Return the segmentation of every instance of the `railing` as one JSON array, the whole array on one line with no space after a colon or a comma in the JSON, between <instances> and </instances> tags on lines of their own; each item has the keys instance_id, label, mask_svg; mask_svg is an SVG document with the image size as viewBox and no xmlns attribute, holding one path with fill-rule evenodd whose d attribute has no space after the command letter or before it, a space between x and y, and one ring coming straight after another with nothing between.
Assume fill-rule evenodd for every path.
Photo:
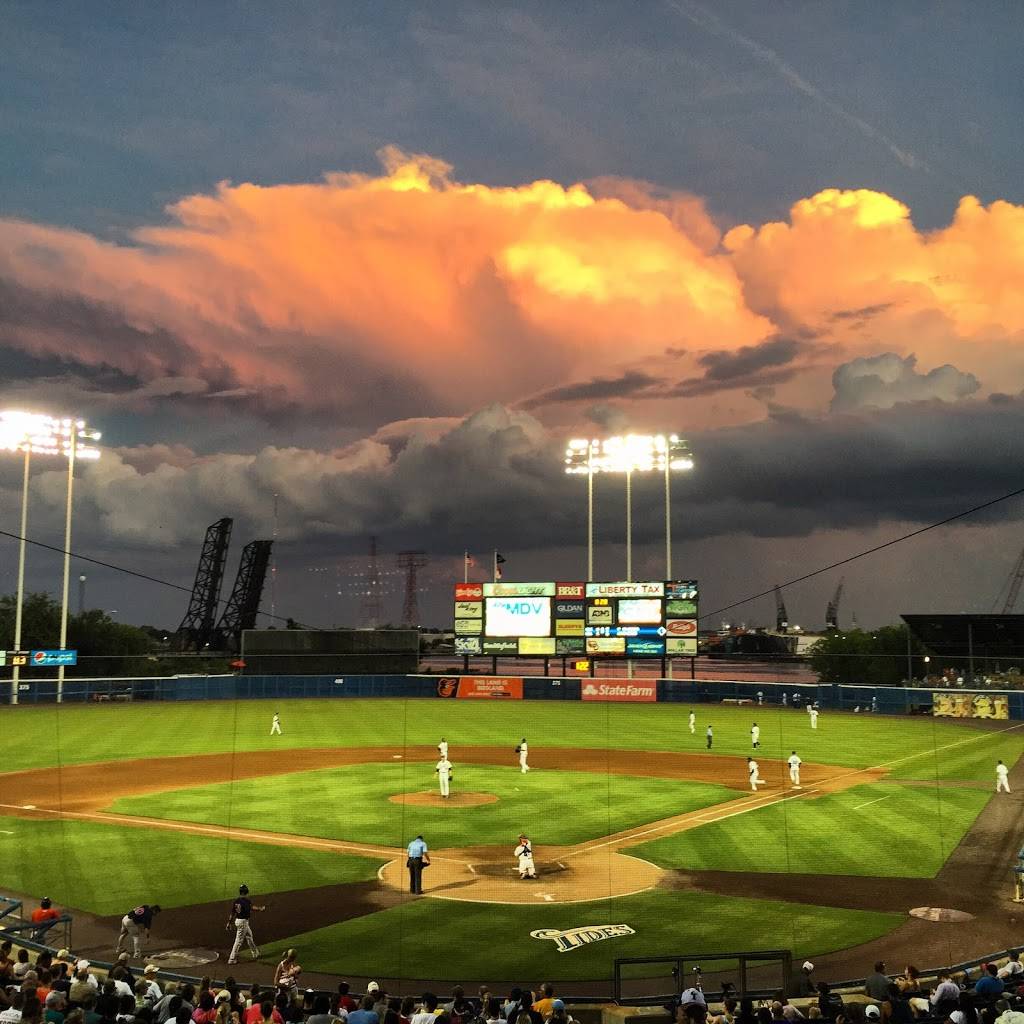
<instances>
[{"instance_id":1,"label":"railing","mask_svg":"<svg viewBox=\"0 0 1024 1024\"><path fill-rule=\"evenodd\" d=\"M0 935L16 940L19 944L39 952L52 948L46 941L54 930L59 928L60 943L54 944L55 948L71 948L72 927L73 917L66 913L45 922L34 922L24 917L23 901L10 897L0 896Z\"/></svg>"}]
</instances>

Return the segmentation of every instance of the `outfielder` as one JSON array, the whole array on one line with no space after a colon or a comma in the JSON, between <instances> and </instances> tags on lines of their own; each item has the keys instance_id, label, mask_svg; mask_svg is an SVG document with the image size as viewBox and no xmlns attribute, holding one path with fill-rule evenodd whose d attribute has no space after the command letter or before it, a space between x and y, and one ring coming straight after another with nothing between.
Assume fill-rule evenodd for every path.
<instances>
[{"instance_id":1,"label":"outfielder","mask_svg":"<svg viewBox=\"0 0 1024 1024\"><path fill-rule=\"evenodd\" d=\"M276 711L273 716L270 735L281 735L282 731L280 721L280 715Z\"/></svg>"},{"instance_id":2,"label":"outfielder","mask_svg":"<svg viewBox=\"0 0 1024 1024\"><path fill-rule=\"evenodd\" d=\"M997 783L996 786L996 793L1003 791L1010 794L1010 788L1008 782L1008 769L1002 760L998 760L996 768Z\"/></svg>"},{"instance_id":3,"label":"outfielder","mask_svg":"<svg viewBox=\"0 0 1024 1024\"><path fill-rule=\"evenodd\" d=\"M518 857L518 869L522 880L537 879L531 842L525 834L519 834L519 842L514 851L514 856Z\"/></svg>"},{"instance_id":4,"label":"outfielder","mask_svg":"<svg viewBox=\"0 0 1024 1024\"><path fill-rule=\"evenodd\" d=\"M530 770L527 762L528 750L527 740L524 736L515 750L519 755L519 764L521 769L521 773L525 774Z\"/></svg>"},{"instance_id":5,"label":"outfielder","mask_svg":"<svg viewBox=\"0 0 1024 1024\"><path fill-rule=\"evenodd\" d=\"M819 715L818 709L812 706L809 712L811 730L817 730L818 713Z\"/></svg>"},{"instance_id":6,"label":"outfielder","mask_svg":"<svg viewBox=\"0 0 1024 1024\"><path fill-rule=\"evenodd\" d=\"M802 761L794 749L788 759L790 780L794 788L798 789L802 788L800 781L800 768Z\"/></svg>"},{"instance_id":7,"label":"outfielder","mask_svg":"<svg viewBox=\"0 0 1024 1024\"><path fill-rule=\"evenodd\" d=\"M442 737L438 745L439 754L441 759L444 760L448 758L448 743L444 736Z\"/></svg>"},{"instance_id":8,"label":"outfielder","mask_svg":"<svg viewBox=\"0 0 1024 1024\"><path fill-rule=\"evenodd\" d=\"M448 798L450 794L450 782L453 766L446 756L442 755L436 766L440 789L441 798Z\"/></svg>"},{"instance_id":9,"label":"outfielder","mask_svg":"<svg viewBox=\"0 0 1024 1024\"><path fill-rule=\"evenodd\" d=\"M752 791L756 793L759 785L765 785L765 781L760 779L759 772L759 765L755 759L748 757L747 760L750 783Z\"/></svg>"},{"instance_id":10,"label":"outfielder","mask_svg":"<svg viewBox=\"0 0 1024 1024\"><path fill-rule=\"evenodd\" d=\"M711 751L713 744L713 730L711 725L709 724L706 730L706 749Z\"/></svg>"},{"instance_id":11,"label":"outfielder","mask_svg":"<svg viewBox=\"0 0 1024 1024\"><path fill-rule=\"evenodd\" d=\"M690 735L695 733L696 715L692 710L689 714L688 721Z\"/></svg>"},{"instance_id":12,"label":"outfielder","mask_svg":"<svg viewBox=\"0 0 1024 1024\"><path fill-rule=\"evenodd\" d=\"M760 729L756 722L754 722L750 731L751 734L752 748L755 749L759 748Z\"/></svg>"},{"instance_id":13,"label":"outfielder","mask_svg":"<svg viewBox=\"0 0 1024 1024\"><path fill-rule=\"evenodd\" d=\"M143 932L145 932L145 938L149 937L153 917L161 912L161 906L155 905L139 905L122 917L121 929L115 954L120 954L123 949L127 950L127 939L131 940L133 956L137 958L141 957Z\"/></svg>"},{"instance_id":14,"label":"outfielder","mask_svg":"<svg viewBox=\"0 0 1024 1024\"><path fill-rule=\"evenodd\" d=\"M250 924L251 915L255 911L264 911L266 906L254 906L248 896L249 890L247 885L243 884L239 886L239 896L232 902L226 924L225 929L230 930L233 924L236 932L235 939L228 960L228 964L235 964L243 943L247 944L251 952L253 961L259 957L259 950L255 943Z\"/></svg>"}]
</instances>

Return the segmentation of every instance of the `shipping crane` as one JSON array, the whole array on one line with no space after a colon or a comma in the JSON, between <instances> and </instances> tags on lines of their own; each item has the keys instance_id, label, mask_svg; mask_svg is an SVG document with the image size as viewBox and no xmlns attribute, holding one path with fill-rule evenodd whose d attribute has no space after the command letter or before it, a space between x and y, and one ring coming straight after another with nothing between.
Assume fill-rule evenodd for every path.
<instances>
[{"instance_id":1,"label":"shipping crane","mask_svg":"<svg viewBox=\"0 0 1024 1024\"><path fill-rule=\"evenodd\" d=\"M841 578L831 601L828 601L825 620L825 630L834 632L838 631L838 618L840 602L844 587L844 579Z\"/></svg>"},{"instance_id":2,"label":"shipping crane","mask_svg":"<svg viewBox=\"0 0 1024 1024\"><path fill-rule=\"evenodd\" d=\"M789 626L788 616L780 587L777 584L774 588L774 593L776 604L776 630L780 633L787 633Z\"/></svg>"},{"instance_id":3,"label":"shipping crane","mask_svg":"<svg viewBox=\"0 0 1024 1024\"><path fill-rule=\"evenodd\" d=\"M1024 578L1024 550L1022 550L1011 574L1004 587L1007 595L1001 610L1002 615L1012 614L1016 605ZM997 597L996 610L998 610L998 595Z\"/></svg>"}]
</instances>

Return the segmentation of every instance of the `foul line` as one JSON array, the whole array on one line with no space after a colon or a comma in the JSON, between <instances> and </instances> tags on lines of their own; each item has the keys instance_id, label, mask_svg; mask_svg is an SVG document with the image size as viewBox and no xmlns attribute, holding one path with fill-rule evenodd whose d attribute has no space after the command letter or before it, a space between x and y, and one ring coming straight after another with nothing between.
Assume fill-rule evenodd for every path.
<instances>
[{"instance_id":1,"label":"foul line","mask_svg":"<svg viewBox=\"0 0 1024 1024\"><path fill-rule=\"evenodd\" d=\"M895 794L889 794L887 795L855 806L851 809L857 810L891 798Z\"/></svg>"}]
</instances>

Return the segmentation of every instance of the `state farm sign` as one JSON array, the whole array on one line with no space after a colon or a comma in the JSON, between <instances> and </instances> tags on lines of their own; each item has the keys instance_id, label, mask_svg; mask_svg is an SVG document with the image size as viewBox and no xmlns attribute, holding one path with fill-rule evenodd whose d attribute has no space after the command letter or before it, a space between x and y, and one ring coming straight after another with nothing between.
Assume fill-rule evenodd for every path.
<instances>
[{"instance_id":1,"label":"state farm sign","mask_svg":"<svg viewBox=\"0 0 1024 1024\"><path fill-rule=\"evenodd\" d=\"M581 688L581 700L586 701L627 702L657 702L657 682L585 680Z\"/></svg>"}]
</instances>

